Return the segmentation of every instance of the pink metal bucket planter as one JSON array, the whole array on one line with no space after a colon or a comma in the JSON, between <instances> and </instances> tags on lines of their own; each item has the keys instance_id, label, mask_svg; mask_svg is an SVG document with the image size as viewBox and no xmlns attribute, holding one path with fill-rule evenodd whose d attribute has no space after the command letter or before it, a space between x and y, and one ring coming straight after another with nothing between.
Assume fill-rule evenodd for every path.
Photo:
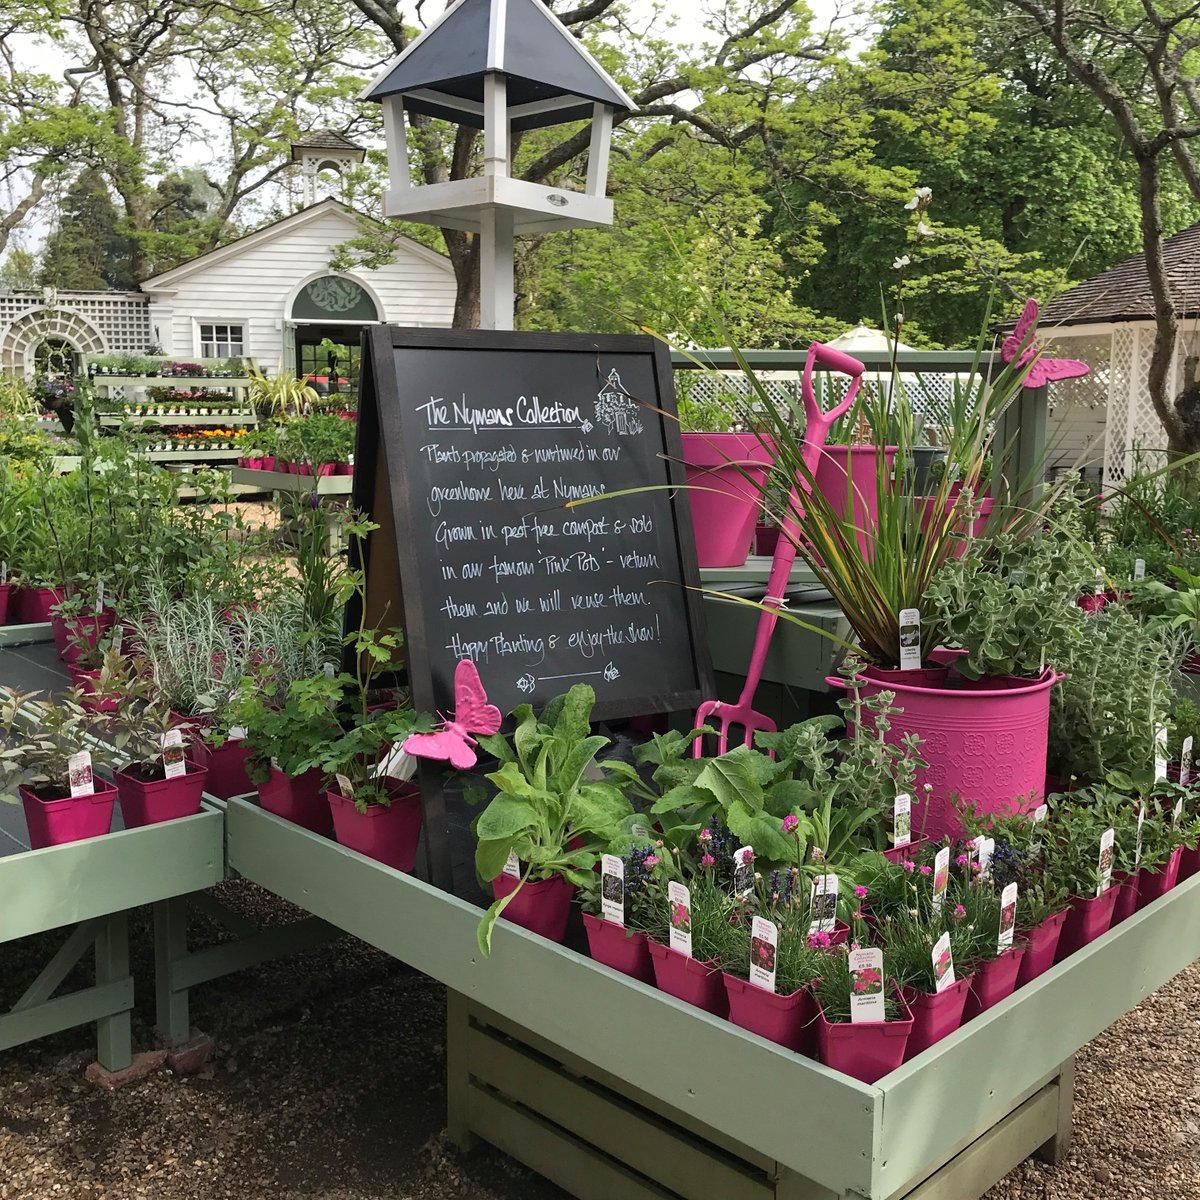
<instances>
[{"instance_id":1,"label":"pink metal bucket planter","mask_svg":"<svg viewBox=\"0 0 1200 1200\"><path fill-rule=\"evenodd\" d=\"M826 446L821 452L814 475L814 485L842 520L851 519L857 531L858 542L864 556L872 555L875 532L878 522L878 494L881 463L886 473L881 484L888 490L894 487L893 474L898 446Z\"/></svg>"},{"instance_id":2,"label":"pink metal bucket planter","mask_svg":"<svg viewBox=\"0 0 1200 1200\"><path fill-rule=\"evenodd\" d=\"M997 676L974 682L962 680L951 686L948 668L901 673L868 666L862 672L867 697L887 689L896 693L896 706L904 710L893 717L887 739L895 745L909 732L922 738L922 756L931 766L917 775L912 822L936 841L945 835L958 836L962 831L951 796L973 803L978 813L1015 813L1023 799L1026 809L1037 806L1044 785L1048 735L1050 690L1062 677L1049 667L1037 680ZM926 783L932 785L927 812L918 800ZM846 689L847 681L834 675L826 679L831 686Z\"/></svg>"},{"instance_id":3,"label":"pink metal bucket planter","mask_svg":"<svg viewBox=\"0 0 1200 1200\"><path fill-rule=\"evenodd\" d=\"M699 565L704 568L739 566L745 564L761 510L761 496L775 451L769 442L752 433L684 433L682 437L687 483Z\"/></svg>"}]
</instances>

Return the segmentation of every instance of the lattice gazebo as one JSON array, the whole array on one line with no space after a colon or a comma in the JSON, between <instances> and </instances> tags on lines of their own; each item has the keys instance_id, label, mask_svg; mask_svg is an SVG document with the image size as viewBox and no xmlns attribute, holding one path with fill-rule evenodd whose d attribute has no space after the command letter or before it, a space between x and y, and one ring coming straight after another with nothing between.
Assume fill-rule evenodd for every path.
<instances>
[{"instance_id":1,"label":"lattice gazebo","mask_svg":"<svg viewBox=\"0 0 1200 1200\"><path fill-rule=\"evenodd\" d=\"M1060 295L1042 312L1040 335L1061 354L1087 361L1093 370L1087 378L1052 385L1049 435L1052 447L1057 435L1061 462L1081 451L1103 469L1104 486L1119 484L1131 474L1135 450L1154 455L1165 447L1165 434L1150 399L1147 381L1155 331L1152 296L1143 255L1134 256ZM1171 290L1180 318L1180 329L1171 376L1171 396L1175 396L1197 378L1200 356L1200 226L1199 222L1166 240L1164 248Z\"/></svg>"}]
</instances>

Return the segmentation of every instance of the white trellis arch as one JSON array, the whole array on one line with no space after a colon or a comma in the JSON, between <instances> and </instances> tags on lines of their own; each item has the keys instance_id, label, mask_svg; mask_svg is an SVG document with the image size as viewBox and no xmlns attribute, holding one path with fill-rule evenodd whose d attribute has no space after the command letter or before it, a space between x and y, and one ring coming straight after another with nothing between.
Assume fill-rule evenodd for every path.
<instances>
[{"instance_id":1,"label":"white trellis arch","mask_svg":"<svg viewBox=\"0 0 1200 1200\"><path fill-rule=\"evenodd\" d=\"M14 320L0 339L0 370L29 377L33 374L37 348L47 339L61 339L81 354L96 354L106 352L106 341L100 331L82 316L68 309L43 309L22 315Z\"/></svg>"}]
</instances>

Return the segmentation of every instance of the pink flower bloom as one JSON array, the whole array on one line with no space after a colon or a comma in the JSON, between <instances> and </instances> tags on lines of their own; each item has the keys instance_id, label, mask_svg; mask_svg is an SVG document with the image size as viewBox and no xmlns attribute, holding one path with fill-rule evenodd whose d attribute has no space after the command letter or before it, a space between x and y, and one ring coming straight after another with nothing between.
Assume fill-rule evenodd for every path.
<instances>
[{"instance_id":1,"label":"pink flower bloom","mask_svg":"<svg viewBox=\"0 0 1200 1200\"><path fill-rule=\"evenodd\" d=\"M708 829L704 829L699 832L698 837L701 842L710 842L712 838L712 832Z\"/></svg>"},{"instance_id":2,"label":"pink flower bloom","mask_svg":"<svg viewBox=\"0 0 1200 1200\"><path fill-rule=\"evenodd\" d=\"M700 858L700 865L703 867L710 867L714 865L715 861L714 857L710 854L706 853Z\"/></svg>"},{"instance_id":3,"label":"pink flower bloom","mask_svg":"<svg viewBox=\"0 0 1200 1200\"><path fill-rule=\"evenodd\" d=\"M922 865L919 869L921 874L926 876L932 873L932 867L927 865Z\"/></svg>"},{"instance_id":4,"label":"pink flower bloom","mask_svg":"<svg viewBox=\"0 0 1200 1200\"><path fill-rule=\"evenodd\" d=\"M915 862L908 860L903 860L902 866L904 870L911 873L915 870Z\"/></svg>"},{"instance_id":5,"label":"pink flower bloom","mask_svg":"<svg viewBox=\"0 0 1200 1200\"><path fill-rule=\"evenodd\" d=\"M854 888L854 895L858 898L865 898L868 894L868 888L860 885Z\"/></svg>"},{"instance_id":6,"label":"pink flower bloom","mask_svg":"<svg viewBox=\"0 0 1200 1200\"><path fill-rule=\"evenodd\" d=\"M976 862L972 864L972 871L977 874L982 873L983 868L982 864Z\"/></svg>"},{"instance_id":7,"label":"pink flower bloom","mask_svg":"<svg viewBox=\"0 0 1200 1200\"><path fill-rule=\"evenodd\" d=\"M831 939L830 934L823 932L817 932L807 934L808 946L812 949L828 949L831 944Z\"/></svg>"},{"instance_id":8,"label":"pink flower bloom","mask_svg":"<svg viewBox=\"0 0 1200 1200\"><path fill-rule=\"evenodd\" d=\"M783 819L782 826L782 832L785 834L791 834L799 825L799 820L797 816L793 814L789 814Z\"/></svg>"},{"instance_id":9,"label":"pink flower bloom","mask_svg":"<svg viewBox=\"0 0 1200 1200\"><path fill-rule=\"evenodd\" d=\"M823 862L825 858L823 851L819 847L813 849L812 854L813 860L816 862Z\"/></svg>"},{"instance_id":10,"label":"pink flower bloom","mask_svg":"<svg viewBox=\"0 0 1200 1200\"><path fill-rule=\"evenodd\" d=\"M956 860L957 865L961 867L966 866L970 861L970 856L964 853L959 855Z\"/></svg>"},{"instance_id":11,"label":"pink flower bloom","mask_svg":"<svg viewBox=\"0 0 1200 1200\"><path fill-rule=\"evenodd\" d=\"M976 839L970 839L965 842L965 846L972 851L976 849Z\"/></svg>"},{"instance_id":12,"label":"pink flower bloom","mask_svg":"<svg viewBox=\"0 0 1200 1200\"><path fill-rule=\"evenodd\" d=\"M857 950L861 949L861 944L856 940L851 942L850 949L853 950Z\"/></svg>"},{"instance_id":13,"label":"pink flower bloom","mask_svg":"<svg viewBox=\"0 0 1200 1200\"><path fill-rule=\"evenodd\" d=\"M966 912L965 907L961 904L956 904L954 911L954 915L956 919L960 919L965 916Z\"/></svg>"},{"instance_id":14,"label":"pink flower bloom","mask_svg":"<svg viewBox=\"0 0 1200 1200\"><path fill-rule=\"evenodd\" d=\"M868 986L866 982L858 981L853 984L853 989L856 994L860 994L866 991Z\"/></svg>"},{"instance_id":15,"label":"pink flower bloom","mask_svg":"<svg viewBox=\"0 0 1200 1200\"><path fill-rule=\"evenodd\" d=\"M660 859L655 855L648 855L644 861L644 866L651 869L659 865Z\"/></svg>"},{"instance_id":16,"label":"pink flower bloom","mask_svg":"<svg viewBox=\"0 0 1200 1200\"><path fill-rule=\"evenodd\" d=\"M739 860L742 865L750 865L756 860L752 848L746 847L741 851Z\"/></svg>"},{"instance_id":17,"label":"pink flower bloom","mask_svg":"<svg viewBox=\"0 0 1200 1200\"><path fill-rule=\"evenodd\" d=\"M865 912L860 908L851 913L851 919L855 921L860 921L865 920Z\"/></svg>"}]
</instances>

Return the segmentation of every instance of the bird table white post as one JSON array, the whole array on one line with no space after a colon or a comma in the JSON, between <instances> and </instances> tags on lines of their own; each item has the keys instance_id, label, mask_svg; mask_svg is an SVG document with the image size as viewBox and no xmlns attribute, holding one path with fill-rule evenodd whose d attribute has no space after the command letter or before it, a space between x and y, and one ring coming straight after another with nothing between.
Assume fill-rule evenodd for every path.
<instances>
[{"instance_id":1,"label":"bird table white post","mask_svg":"<svg viewBox=\"0 0 1200 1200\"><path fill-rule=\"evenodd\" d=\"M480 328L512 331L514 323L514 213L493 203L480 212ZM494 71L484 76L484 176L509 178L511 141L506 79Z\"/></svg>"}]
</instances>

